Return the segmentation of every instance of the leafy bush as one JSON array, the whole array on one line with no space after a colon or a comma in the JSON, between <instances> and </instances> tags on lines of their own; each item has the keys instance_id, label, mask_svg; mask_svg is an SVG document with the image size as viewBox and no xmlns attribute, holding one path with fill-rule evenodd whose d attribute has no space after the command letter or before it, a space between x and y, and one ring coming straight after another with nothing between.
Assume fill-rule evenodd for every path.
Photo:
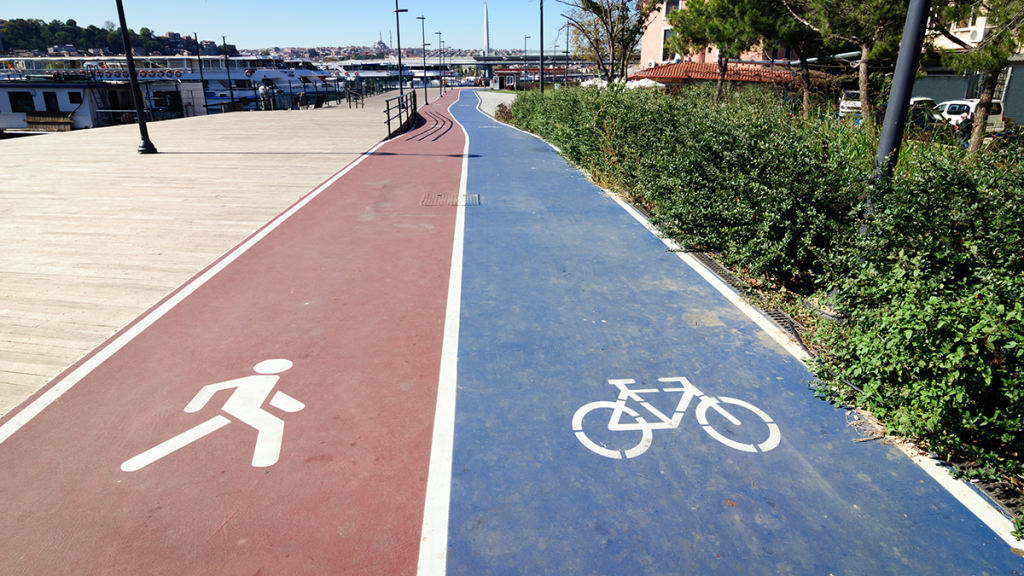
<instances>
[{"instance_id":1,"label":"leafy bush","mask_svg":"<svg viewBox=\"0 0 1024 576\"><path fill-rule=\"evenodd\" d=\"M912 149L889 189L881 191L874 216L867 220L868 233L838 257L832 284L837 289L836 300L850 321L820 330L815 339L829 352L819 358L819 374L830 393L852 398L837 378L859 382L865 392L854 400L867 405L898 434L923 439L942 455L965 451L983 466L1024 473L1018 457L1024 447L1024 309L1024 182L1020 166L994 156L964 164L962 154L938 147Z\"/></svg>"},{"instance_id":2,"label":"leafy bush","mask_svg":"<svg viewBox=\"0 0 1024 576\"><path fill-rule=\"evenodd\" d=\"M728 262L807 294L815 290L838 306L847 321L822 327L809 340L824 352L813 367L822 384L820 394L868 407L896 433L920 439L944 455L967 452L984 466L1019 473L1024 421L1024 171L1024 151L1016 148L969 158L961 148L907 140L891 184L872 189L867 178L877 142L855 128L824 117L805 124L785 109L774 92L748 89L723 103L712 103L709 89L689 89L675 97L648 91L569 89L520 95L513 106L515 124L558 145L569 160L589 171L594 180L646 205L660 229L684 246L716 251ZM871 216L862 217L869 192L874 200ZM864 392L856 394L842 382L855 382Z\"/></svg>"},{"instance_id":3,"label":"leafy bush","mask_svg":"<svg viewBox=\"0 0 1024 576\"><path fill-rule=\"evenodd\" d=\"M806 282L806 274L819 258L815 254L832 250L839 238L856 232L850 216L853 200L863 193L865 182L858 167L834 141L864 139L842 123L826 122L816 129L806 129L781 107L774 92L749 90L722 104L709 104L709 90L691 89L674 98L654 91L588 90L557 90L550 95L522 94L514 105L516 124L557 144L568 159L590 171L595 180L616 188L651 209L656 224L683 245L722 253L726 260L749 269L751 273L795 283Z\"/></svg>"}]
</instances>

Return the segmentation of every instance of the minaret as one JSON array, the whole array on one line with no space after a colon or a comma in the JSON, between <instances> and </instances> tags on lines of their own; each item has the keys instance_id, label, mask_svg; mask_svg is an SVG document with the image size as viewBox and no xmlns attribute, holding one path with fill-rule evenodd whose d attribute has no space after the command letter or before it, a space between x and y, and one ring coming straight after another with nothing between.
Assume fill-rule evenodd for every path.
<instances>
[{"instance_id":1,"label":"minaret","mask_svg":"<svg viewBox=\"0 0 1024 576\"><path fill-rule=\"evenodd\" d=\"M485 1L484 6L484 18L485 22L484 31L484 56L490 56L489 33L489 24L487 3Z\"/></svg>"}]
</instances>

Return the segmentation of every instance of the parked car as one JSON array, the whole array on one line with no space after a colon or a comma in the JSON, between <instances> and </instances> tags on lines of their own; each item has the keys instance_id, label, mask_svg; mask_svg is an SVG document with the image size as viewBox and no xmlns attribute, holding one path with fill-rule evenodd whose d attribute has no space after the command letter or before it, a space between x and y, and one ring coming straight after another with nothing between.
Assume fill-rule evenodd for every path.
<instances>
[{"instance_id":1,"label":"parked car","mask_svg":"<svg viewBox=\"0 0 1024 576\"><path fill-rule=\"evenodd\" d=\"M937 109L944 118L950 123L954 125L959 124L964 114L975 114L979 99L965 99L963 100L952 100L939 103ZM991 106L986 124L986 132L1004 132L1007 128L1003 107L1001 101L993 101Z\"/></svg>"},{"instance_id":2,"label":"parked car","mask_svg":"<svg viewBox=\"0 0 1024 576\"><path fill-rule=\"evenodd\" d=\"M839 107L839 116L842 118L848 115L859 114L861 109L860 94L860 90L850 90L844 92L840 100Z\"/></svg>"},{"instance_id":3,"label":"parked car","mask_svg":"<svg viewBox=\"0 0 1024 576\"><path fill-rule=\"evenodd\" d=\"M952 134L953 128L937 110L927 105L916 104L909 107L905 133L912 134L931 133L929 134L943 133ZM876 121L881 123L884 119L888 105L884 104L875 109Z\"/></svg>"},{"instance_id":4,"label":"parked car","mask_svg":"<svg viewBox=\"0 0 1024 576\"><path fill-rule=\"evenodd\" d=\"M910 99L910 104L913 108L913 106L923 107L932 109L936 108L937 104L933 99L925 97L914 97Z\"/></svg>"}]
</instances>

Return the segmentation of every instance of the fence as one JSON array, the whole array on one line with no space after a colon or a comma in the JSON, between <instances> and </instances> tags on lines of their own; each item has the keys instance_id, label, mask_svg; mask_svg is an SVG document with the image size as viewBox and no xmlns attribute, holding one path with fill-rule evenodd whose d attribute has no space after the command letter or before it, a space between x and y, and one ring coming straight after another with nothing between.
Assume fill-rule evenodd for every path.
<instances>
[{"instance_id":1,"label":"fence","mask_svg":"<svg viewBox=\"0 0 1024 576\"><path fill-rule=\"evenodd\" d=\"M385 113L387 117L388 133L388 139L392 139L410 129L415 123L418 117L416 92L412 91L399 97L391 98L386 100L386 108Z\"/></svg>"}]
</instances>

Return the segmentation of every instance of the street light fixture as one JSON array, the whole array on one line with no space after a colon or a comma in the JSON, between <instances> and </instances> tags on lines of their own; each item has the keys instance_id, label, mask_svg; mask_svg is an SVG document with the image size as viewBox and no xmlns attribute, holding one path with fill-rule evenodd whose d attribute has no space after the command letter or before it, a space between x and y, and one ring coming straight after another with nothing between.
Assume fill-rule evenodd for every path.
<instances>
[{"instance_id":1,"label":"street light fixture","mask_svg":"<svg viewBox=\"0 0 1024 576\"><path fill-rule=\"evenodd\" d=\"M425 106L429 101L427 93L427 78L426 55L425 51L427 44L425 41L425 16L415 17L421 20L423 46L422 50L423 62L423 80L424 102Z\"/></svg>"},{"instance_id":2,"label":"street light fixture","mask_svg":"<svg viewBox=\"0 0 1024 576\"><path fill-rule=\"evenodd\" d=\"M396 32L398 55L398 75L400 96L404 95L403 88L402 63L401 56L400 26L399 17L400 13L407 12L407 9L399 9L398 4L398 0L395 0L396 9L394 11L396 15Z\"/></svg>"},{"instance_id":3,"label":"street light fixture","mask_svg":"<svg viewBox=\"0 0 1024 576\"><path fill-rule=\"evenodd\" d=\"M150 154L159 152L149 138L145 115L144 104L138 82L127 25L121 0L116 0L123 42L125 47L131 89L140 131L141 140L138 149L139 154Z\"/></svg>"}]
</instances>

